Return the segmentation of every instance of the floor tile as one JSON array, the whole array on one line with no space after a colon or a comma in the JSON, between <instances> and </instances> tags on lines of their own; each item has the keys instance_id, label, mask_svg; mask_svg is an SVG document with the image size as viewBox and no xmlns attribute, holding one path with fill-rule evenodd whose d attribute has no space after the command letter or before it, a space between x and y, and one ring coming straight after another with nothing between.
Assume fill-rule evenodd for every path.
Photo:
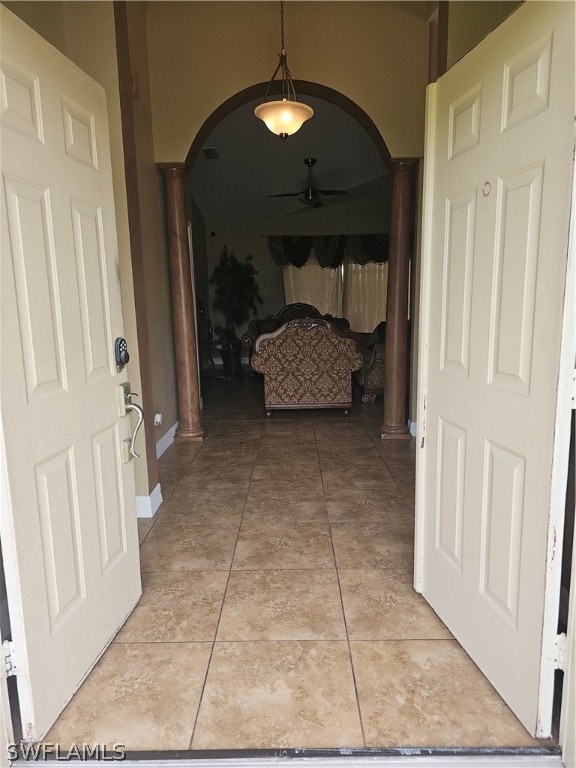
<instances>
[{"instance_id":1,"label":"floor tile","mask_svg":"<svg viewBox=\"0 0 576 768\"><path fill-rule=\"evenodd\" d=\"M191 524L179 518L175 520L160 519L142 545L140 551L142 572L156 571L203 570L227 570L231 563L238 531L238 525L234 524L223 525Z\"/></svg>"},{"instance_id":2,"label":"floor tile","mask_svg":"<svg viewBox=\"0 0 576 768\"><path fill-rule=\"evenodd\" d=\"M250 455L251 456L259 449L260 441L260 436L256 435L241 439L241 438L236 439L224 436L214 437L203 446L201 456L204 457L220 458L224 463L226 461L233 462L236 456Z\"/></svg>"},{"instance_id":3,"label":"floor tile","mask_svg":"<svg viewBox=\"0 0 576 768\"><path fill-rule=\"evenodd\" d=\"M322 642L294 642L216 643L192 743L194 749L256 748L341 747L363 746L363 741L348 650L346 641Z\"/></svg>"},{"instance_id":4,"label":"floor tile","mask_svg":"<svg viewBox=\"0 0 576 768\"><path fill-rule=\"evenodd\" d=\"M307 469L289 469L277 474L269 470L271 468L263 469L267 465L262 465L260 472L260 477L253 477L250 483L250 490L286 490L299 489L311 492L322 492L322 481L319 469L315 471Z\"/></svg>"},{"instance_id":5,"label":"floor tile","mask_svg":"<svg viewBox=\"0 0 576 768\"><path fill-rule=\"evenodd\" d=\"M354 640L451 639L451 634L421 595L417 594L410 583L404 580L399 580L380 569L367 570L339 570L339 578L349 638Z\"/></svg>"},{"instance_id":6,"label":"floor tile","mask_svg":"<svg viewBox=\"0 0 576 768\"><path fill-rule=\"evenodd\" d=\"M232 469L244 469L252 467L256 459L258 452L258 448L254 448L247 451L221 451L207 452L197 456L186 472L187 475L192 475L200 471L207 473L215 473L227 472Z\"/></svg>"},{"instance_id":7,"label":"floor tile","mask_svg":"<svg viewBox=\"0 0 576 768\"><path fill-rule=\"evenodd\" d=\"M251 488L244 507L244 521L259 519L267 520L306 522L304 521L325 523L327 519L327 510L323 495L317 492L309 492L296 489L292 491L282 491Z\"/></svg>"},{"instance_id":8,"label":"floor tile","mask_svg":"<svg viewBox=\"0 0 576 768\"><path fill-rule=\"evenodd\" d=\"M337 467L351 463L370 463L378 465L382 464L382 458L377 449L371 444L366 441L351 447L347 441L327 441L317 443L317 449L319 458L322 464L327 464L331 462Z\"/></svg>"},{"instance_id":9,"label":"floor tile","mask_svg":"<svg viewBox=\"0 0 576 768\"><path fill-rule=\"evenodd\" d=\"M188 490L192 489L205 490L239 490L243 488L247 490L252 474L253 469L252 465L237 467L223 467L220 472L212 472L208 473L200 471L192 471L182 478L178 486L180 490Z\"/></svg>"},{"instance_id":10,"label":"floor tile","mask_svg":"<svg viewBox=\"0 0 576 768\"><path fill-rule=\"evenodd\" d=\"M334 568L334 559L328 523L264 520L247 519L243 522L238 539L232 567L236 570L313 569Z\"/></svg>"},{"instance_id":11,"label":"floor tile","mask_svg":"<svg viewBox=\"0 0 576 768\"><path fill-rule=\"evenodd\" d=\"M355 440L364 442L368 442L368 435L364 426L362 423L348 419L336 418L329 420L323 420L320 418L315 420L314 427L315 436L317 441L330 440L334 437L337 436L344 440Z\"/></svg>"},{"instance_id":12,"label":"floor tile","mask_svg":"<svg viewBox=\"0 0 576 768\"><path fill-rule=\"evenodd\" d=\"M367 523L337 523L331 525L332 537L337 565L338 569L357 569L378 568L405 580L411 579L413 569L413 534L410 526L403 526L394 531L389 524L385 525L375 522Z\"/></svg>"},{"instance_id":13,"label":"floor tile","mask_svg":"<svg viewBox=\"0 0 576 768\"><path fill-rule=\"evenodd\" d=\"M248 435L244 435L241 430L235 425L235 430L229 434L217 435L211 435L210 439L202 446L202 456L212 456L216 454L223 456L226 455L233 458L237 454L244 454L254 450L257 450L260 444L260 435L255 433Z\"/></svg>"},{"instance_id":14,"label":"floor tile","mask_svg":"<svg viewBox=\"0 0 576 768\"><path fill-rule=\"evenodd\" d=\"M186 572L142 573L143 593L141 600L116 637L114 642L132 643L151 642L193 642L214 640L228 578L227 571Z\"/></svg>"},{"instance_id":15,"label":"floor tile","mask_svg":"<svg viewBox=\"0 0 576 768\"><path fill-rule=\"evenodd\" d=\"M155 518L138 518L137 522L138 530L139 544L142 544L152 527L156 521Z\"/></svg>"},{"instance_id":16,"label":"floor tile","mask_svg":"<svg viewBox=\"0 0 576 768\"><path fill-rule=\"evenodd\" d=\"M299 418L293 418L290 420L279 421L271 420L266 422L262 434L263 440L314 440L314 425L312 421L303 421Z\"/></svg>"},{"instance_id":17,"label":"floor tile","mask_svg":"<svg viewBox=\"0 0 576 768\"><path fill-rule=\"evenodd\" d=\"M268 640L345 640L346 634L338 580L335 569L319 571L305 570L234 571L231 575L218 628L217 641Z\"/></svg>"},{"instance_id":18,"label":"floor tile","mask_svg":"<svg viewBox=\"0 0 576 768\"><path fill-rule=\"evenodd\" d=\"M227 493L196 493L191 492L175 494L161 509L161 519L174 518L182 518L182 521L203 524L207 522L220 523L239 524L244 509L245 493L240 495Z\"/></svg>"},{"instance_id":19,"label":"floor tile","mask_svg":"<svg viewBox=\"0 0 576 768\"><path fill-rule=\"evenodd\" d=\"M294 487L303 487L307 488L311 484L319 486L320 482L320 467L318 461L312 462L306 461L302 462L298 461L288 463L284 462L261 464L255 464L251 480L251 487L256 488L262 487L266 485L270 486L274 489L279 482L291 483Z\"/></svg>"},{"instance_id":20,"label":"floor tile","mask_svg":"<svg viewBox=\"0 0 576 768\"><path fill-rule=\"evenodd\" d=\"M388 522L403 522L410 523L413 519L413 515L409 509L405 499L399 490L395 490L379 494L378 500L361 498L337 500L327 500L326 505L329 519L331 523L349 523L373 521Z\"/></svg>"},{"instance_id":21,"label":"floor tile","mask_svg":"<svg viewBox=\"0 0 576 768\"><path fill-rule=\"evenodd\" d=\"M47 742L65 745L89 743L123 744L130 750L188 749L212 647L211 643L176 644L172 643L112 644L44 739Z\"/></svg>"},{"instance_id":22,"label":"floor tile","mask_svg":"<svg viewBox=\"0 0 576 768\"><path fill-rule=\"evenodd\" d=\"M322 481L325 489L336 491L341 490L372 488L384 491L397 489L396 483L382 461L379 465L357 467L350 464L340 468L322 466Z\"/></svg>"},{"instance_id":23,"label":"floor tile","mask_svg":"<svg viewBox=\"0 0 576 768\"><path fill-rule=\"evenodd\" d=\"M524 746L538 744L529 735L457 642L453 640L405 641L352 641L351 646L354 669L367 745L399 747L404 746Z\"/></svg>"},{"instance_id":24,"label":"floor tile","mask_svg":"<svg viewBox=\"0 0 576 768\"><path fill-rule=\"evenodd\" d=\"M338 488L325 487L324 492L324 496L327 502L332 501L345 501L364 502L368 504L380 504L383 499L394 499L405 498L405 496L400 488L395 483L389 484L387 483L385 487L355 487L349 486Z\"/></svg>"},{"instance_id":25,"label":"floor tile","mask_svg":"<svg viewBox=\"0 0 576 768\"><path fill-rule=\"evenodd\" d=\"M255 460L255 464L262 465L277 465L289 467L293 467L296 462L305 468L309 467L316 470L319 466L318 459L318 455L315 444L313 440L307 440L306 443L288 447L278 442L272 447L261 446Z\"/></svg>"}]
</instances>

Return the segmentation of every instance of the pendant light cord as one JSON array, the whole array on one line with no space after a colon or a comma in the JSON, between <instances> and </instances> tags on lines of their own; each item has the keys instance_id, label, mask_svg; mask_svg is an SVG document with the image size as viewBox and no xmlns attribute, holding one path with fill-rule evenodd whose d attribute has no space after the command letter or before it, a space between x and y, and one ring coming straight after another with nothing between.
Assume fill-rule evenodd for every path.
<instances>
[{"instance_id":1,"label":"pendant light cord","mask_svg":"<svg viewBox=\"0 0 576 768\"><path fill-rule=\"evenodd\" d=\"M295 102L298 100L287 63L287 56L284 44L284 0L280 0L281 52L279 58L279 62L268 85L265 95L265 99L267 99L272 85L278 73L280 72L281 78L281 96L283 100L291 100Z\"/></svg>"},{"instance_id":2,"label":"pendant light cord","mask_svg":"<svg viewBox=\"0 0 576 768\"><path fill-rule=\"evenodd\" d=\"M280 0L280 16L281 50L278 63L266 90L264 98L264 103L255 108L256 117L263 120L269 129L284 141L288 136L297 131L306 120L313 116L314 112L312 108L304 104L299 104L290 72L287 63L287 56L285 48L284 31L284 0ZM269 95L276 78L280 72L280 85L281 99L268 100Z\"/></svg>"}]
</instances>

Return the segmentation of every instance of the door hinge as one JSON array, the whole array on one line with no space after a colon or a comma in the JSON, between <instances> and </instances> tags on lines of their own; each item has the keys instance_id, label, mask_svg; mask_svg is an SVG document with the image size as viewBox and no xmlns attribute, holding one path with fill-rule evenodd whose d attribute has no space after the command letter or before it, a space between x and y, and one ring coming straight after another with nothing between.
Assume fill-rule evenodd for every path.
<instances>
[{"instance_id":1,"label":"door hinge","mask_svg":"<svg viewBox=\"0 0 576 768\"><path fill-rule=\"evenodd\" d=\"M17 653L13 641L4 640L2 644L2 651L4 662L4 669L7 677L18 675L20 672L17 659Z\"/></svg>"},{"instance_id":2,"label":"door hinge","mask_svg":"<svg viewBox=\"0 0 576 768\"><path fill-rule=\"evenodd\" d=\"M561 633L556 635L554 643L554 668L560 670L565 670L565 660L567 644L567 637L566 633Z\"/></svg>"},{"instance_id":3,"label":"door hinge","mask_svg":"<svg viewBox=\"0 0 576 768\"><path fill-rule=\"evenodd\" d=\"M575 369L572 374L571 391L571 405L572 409L576 409L576 369Z\"/></svg>"}]
</instances>

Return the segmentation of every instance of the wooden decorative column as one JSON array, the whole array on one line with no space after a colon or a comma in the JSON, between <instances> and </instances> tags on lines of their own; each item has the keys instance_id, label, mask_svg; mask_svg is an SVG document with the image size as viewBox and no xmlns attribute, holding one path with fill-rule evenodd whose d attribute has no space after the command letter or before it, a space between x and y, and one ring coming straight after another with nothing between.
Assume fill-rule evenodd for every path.
<instances>
[{"instance_id":1,"label":"wooden decorative column","mask_svg":"<svg viewBox=\"0 0 576 768\"><path fill-rule=\"evenodd\" d=\"M414 161L410 160L391 160L392 184L392 210L389 253L385 347L384 403L383 422L381 429L381 437L406 439L410 437L406 416L406 397L408 350L407 345L409 266L411 197L411 183Z\"/></svg>"},{"instance_id":2,"label":"wooden decorative column","mask_svg":"<svg viewBox=\"0 0 576 768\"><path fill-rule=\"evenodd\" d=\"M201 424L194 308L188 238L184 180L185 174L185 163L158 163L164 177L166 192L167 223L169 235L169 250L171 285L172 316L175 351L179 424L174 440L182 441L195 441L203 439L204 431Z\"/></svg>"}]
</instances>

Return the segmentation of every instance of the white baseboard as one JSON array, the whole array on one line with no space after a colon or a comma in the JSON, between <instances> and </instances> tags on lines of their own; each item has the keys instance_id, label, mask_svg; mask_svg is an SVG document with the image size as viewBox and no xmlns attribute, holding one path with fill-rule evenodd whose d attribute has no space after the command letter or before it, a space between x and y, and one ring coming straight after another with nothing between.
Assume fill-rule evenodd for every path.
<instances>
[{"instance_id":1,"label":"white baseboard","mask_svg":"<svg viewBox=\"0 0 576 768\"><path fill-rule=\"evenodd\" d=\"M417 422L408 420L408 423L410 434L414 438L417 434Z\"/></svg>"},{"instance_id":2,"label":"white baseboard","mask_svg":"<svg viewBox=\"0 0 576 768\"><path fill-rule=\"evenodd\" d=\"M155 515L163 500L162 496L160 483L158 483L152 491L149 496L136 496L136 506L137 518L151 518Z\"/></svg>"},{"instance_id":3,"label":"white baseboard","mask_svg":"<svg viewBox=\"0 0 576 768\"><path fill-rule=\"evenodd\" d=\"M177 421L156 443L156 457L159 458L172 444L174 440L174 436L179 424Z\"/></svg>"}]
</instances>

